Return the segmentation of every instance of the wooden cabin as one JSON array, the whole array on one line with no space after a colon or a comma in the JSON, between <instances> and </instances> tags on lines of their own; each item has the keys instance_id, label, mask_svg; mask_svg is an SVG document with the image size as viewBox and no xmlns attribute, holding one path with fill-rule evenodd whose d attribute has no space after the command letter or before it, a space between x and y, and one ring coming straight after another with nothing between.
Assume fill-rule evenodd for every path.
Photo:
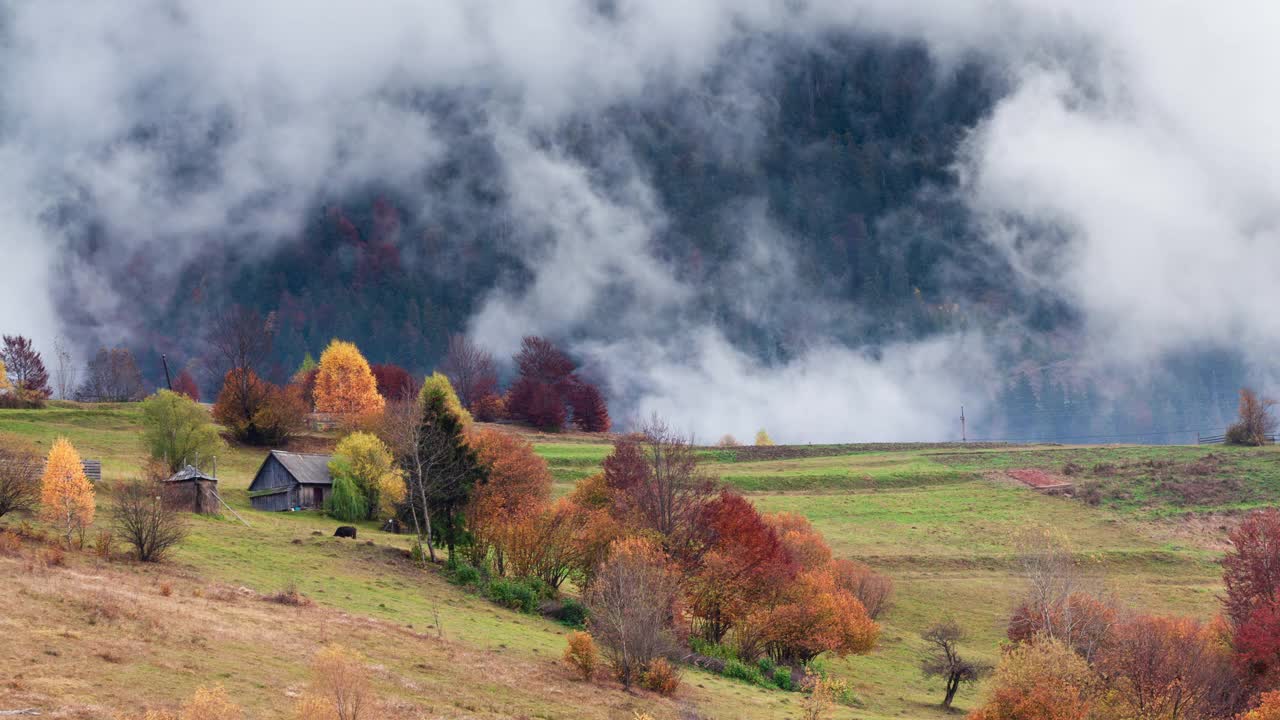
<instances>
[{"instance_id":1,"label":"wooden cabin","mask_svg":"<svg viewBox=\"0 0 1280 720\"><path fill-rule=\"evenodd\" d=\"M322 507L331 490L332 480L328 467L330 455L296 453L272 450L259 468L248 490L252 506L256 509L270 511L284 511Z\"/></svg>"},{"instance_id":2,"label":"wooden cabin","mask_svg":"<svg viewBox=\"0 0 1280 720\"><path fill-rule=\"evenodd\" d=\"M217 495L217 478L206 475L192 465L187 465L172 476L165 480L166 498L177 510L210 515L220 514L220 502Z\"/></svg>"}]
</instances>

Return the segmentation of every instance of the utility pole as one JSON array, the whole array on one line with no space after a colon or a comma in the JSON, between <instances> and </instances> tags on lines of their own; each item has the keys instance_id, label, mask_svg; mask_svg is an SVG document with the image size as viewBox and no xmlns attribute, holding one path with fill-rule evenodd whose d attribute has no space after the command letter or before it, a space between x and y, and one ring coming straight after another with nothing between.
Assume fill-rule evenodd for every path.
<instances>
[{"instance_id":1,"label":"utility pole","mask_svg":"<svg viewBox=\"0 0 1280 720\"><path fill-rule=\"evenodd\" d=\"M162 365L163 365L166 378L166 383L168 390L172 391L172 387L169 369L167 363L167 358L165 354L162 354Z\"/></svg>"},{"instance_id":2,"label":"utility pole","mask_svg":"<svg viewBox=\"0 0 1280 720\"><path fill-rule=\"evenodd\" d=\"M962 431L962 443L967 443L967 438L966 421L964 407L962 404L961 409L960 416Z\"/></svg>"}]
</instances>

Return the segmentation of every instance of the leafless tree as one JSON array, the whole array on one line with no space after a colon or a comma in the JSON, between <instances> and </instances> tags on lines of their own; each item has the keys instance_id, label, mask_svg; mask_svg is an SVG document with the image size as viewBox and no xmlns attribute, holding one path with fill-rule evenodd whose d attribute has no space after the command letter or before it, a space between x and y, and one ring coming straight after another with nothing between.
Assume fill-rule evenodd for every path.
<instances>
[{"instance_id":1,"label":"leafless tree","mask_svg":"<svg viewBox=\"0 0 1280 720\"><path fill-rule=\"evenodd\" d=\"M265 319L255 310L241 306L236 306L223 315L213 324L208 340L211 350L209 366L216 374L219 382L227 381L235 384L233 396L240 406L238 417L252 418L265 398L256 380L261 376L261 369L271 352L275 333L275 315L271 312Z\"/></svg>"},{"instance_id":2,"label":"leafless tree","mask_svg":"<svg viewBox=\"0 0 1280 720\"><path fill-rule=\"evenodd\" d=\"M1044 635L1063 642L1091 661L1116 620L1113 603L1105 597L1097 582L1082 573L1065 539L1045 528L1031 528L1022 532L1015 540L1017 562L1028 585L1027 595L1013 622L1023 626L1015 629L1020 636Z\"/></svg>"},{"instance_id":3,"label":"leafless tree","mask_svg":"<svg viewBox=\"0 0 1280 720\"><path fill-rule=\"evenodd\" d=\"M172 548L184 540L187 534L187 524L183 515L166 496L167 490L163 483L148 481L133 481L120 488L115 494L114 528L123 540L133 547L139 560L145 562L154 562L162 560Z\"/></svg>"},{"instance_id":4,"label":"leafless tree","mask_svg":"<svg viewBox=\"0 0 1280 720\"><path fill-rule=\"evenodd\" d=\"M486 395L496 393L497 389L497 377L493 355L463 335L455 334L450 337L446 354L440 369L449 379L462 405L469 409L473 409L473 404Z\"/></svg>"},{"instance_id":5,"label":"leafless tree","mask_svg":"<svg viewBox=\"0 0 1280 720\"><path fill-rule=\"evenodd\" d=\"M39 500L42 461L35 454L11 447L0 446L0 517L13 512L29 512L34 510Z\"/></svg>"},{"instance_id":6,"label":"leafless tree","mask_svg":"<svg viewBox=\"0 0 1280 720\"><path fill-rule=\"evenodd\" d=\"M949 710L961 683L973 683L990 670L989 666L966 659L961 656L958 646L965 638L966 634L960 626L952 619L932 625L921 636L929 647L929 652L922 661L922 671L925 677L942 677L945 683L945 694L942 707Z\"/></svg>"},{"instance_id":7,"label":"leafless tree","mask_svg":"<svg viewBox=\"0 0 1280 720\"><path fill-rule=\"evenodd\" d=\"M644 527L662 534L674 557L682 557L682 550L695 539L700 531L701 511L717 492L716 481L699 470L696 450L690 437L680 434L655 415L641 425L637 432L616 442L614 451L604 463L606 481L617 492L622 511Z\"/></svg>"},{"instance_id":8,"label":"leafless tree","mask_svg":"<svg viewBox=\"0 0 1280 720\"><path fill-rule=\"evenodd\" d=\"M599 640L619 680L628 688L650 661L673 651L674 643L670 630L672 608L678 593L678 578L666 565L663 552L645 540L632 538L615 543L609 559L600 567L585 594L586 603L591 612L590 629L594 637Z\"/></svg>"},{"instance_id":9,"label":"leafless tree","mask_svg":"<svg viewBox=\"0 0 1280 720\"><path fill-rule=\"evenodd\" d=\"M101 348L88 364L84 381L76 392L77 400L89 402L124 402L140 400L146 395L143 378L132 353L127 348Z\"/></svg>"},{"instance_id":10,"label":"leafless tree","mask_svg":"<svg viewBox=\"0 0 1280 720\"><path fill-rule=\"evenodd\" d=\"M54 342L55 357L56 361L55 368L55 383L57 396L61 399L69 399L77 386L77 380L78 372L71 352L64 337L58 336Z\"/></svg>"}]
</instances>

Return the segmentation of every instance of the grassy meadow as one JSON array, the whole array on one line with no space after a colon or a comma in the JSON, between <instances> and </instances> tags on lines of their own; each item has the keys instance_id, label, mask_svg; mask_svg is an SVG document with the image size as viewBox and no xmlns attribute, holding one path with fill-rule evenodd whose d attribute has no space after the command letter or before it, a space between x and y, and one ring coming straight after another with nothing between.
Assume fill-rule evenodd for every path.
<instances>
[{"instance_id":1,"label":"grassy meadow","mask_svg":"<svg viewBox=\"0 0 1280 720\"><path fill-rule=\"evenodd\" d=\"M258 718L285 718L305 677L306 658L326 639L343 638L370 656L389 717L631 718L635 709L660 717L797 718L799 695L756 688L703 672L686 670L686 685L674 700L573 681L558 661L566 628L541 618L506 611L417 567L405 557L410 540L362 525L358 542L329 538L336 523L315 513L262 513L251 510L245 489L266 451L234 447L218 459L221 493L250 526L229 517L193 519L191 537L165 567L143 567L75 554L66 568L29 568L17 559L0 559L0 577L19 591L0 595L0 624L12 642L0 649L0 667L23 669L0 687L0 707L70 708L61 717L110 717L110 712L178 701L201 683L220 681ZM920 677L920 631L936 620L953 616L972 633L963 650L988 662L996 659L1008 612L1023 588L1012 564L1013 536L1028 526L1051 526L1068 537L1083 565L1125 606L1207 617L1216 611L1222 538L1233 516L1280 498L1280 454L1273 450L1191 447L929 446L846 445L703 450L704 469L747 494L762 510L797 512L810 518L839 556L863 560L893 578L897 586L878 648L868 656L825 661L830 670L851 680L857 701L833 715L839 718L940 718L941 684ZM0 410L0 434L45 450L56 436L67 435L86 457L102 459L106 484L135 475L143 458L136 406L58 405L39 411ZM524 433L548 462L561 494L597 469L611 447L598 436ZM1007 473L1032 468L1073 483L1073 496L1043 495ZM298 609L258 599L291 586L316 603ZM983 690L962 689L956 705L971 708ZM110 509L103 507L97 524L107 524Z\"/></svg>"}]
</instances>

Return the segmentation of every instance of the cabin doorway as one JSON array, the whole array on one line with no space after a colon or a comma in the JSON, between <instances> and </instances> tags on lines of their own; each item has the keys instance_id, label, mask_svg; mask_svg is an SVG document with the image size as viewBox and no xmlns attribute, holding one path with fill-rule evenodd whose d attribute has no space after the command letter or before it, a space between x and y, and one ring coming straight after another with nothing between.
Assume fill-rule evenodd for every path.
<instances>
[{"instance_id":1,"label":"cabin doorway","mask_svg":"<svg viewBox=\"0 0 1280 720\"><path fill-rule=\"evenodd\" d=\"M314 507L321 508L324 506L324 491L322 487L312 487L312 502Z\"/></svg>"}]
</instances>

